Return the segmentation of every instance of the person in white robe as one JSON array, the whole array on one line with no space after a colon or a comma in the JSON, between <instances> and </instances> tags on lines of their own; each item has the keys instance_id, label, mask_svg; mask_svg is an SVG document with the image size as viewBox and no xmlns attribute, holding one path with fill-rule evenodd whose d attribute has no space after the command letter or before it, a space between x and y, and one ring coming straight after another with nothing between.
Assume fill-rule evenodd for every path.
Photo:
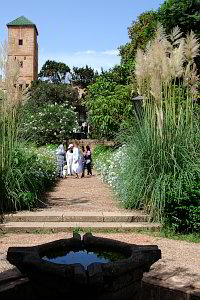
<instances>
[{"instance_id":1,"label":"person in white robe","mask_svg":"<svg viewBox=\"0 0 200 300\"><path fill-rule=\"evenodd\" d=\"M82 173L82 159L81 155L80 150L76 144L75 144L73 148L73 158L72 169L74 173L75 173L77 178L79 178L78 174Z\"/></svg>"},{"instance_id":2,"label":"person in white robe","mask_svg":"<svg viewBox=\"0 0 200 300\"><path fill-rule=\"evenodd\" d=\"M73 160L73 144L71 144L68 146L68 150L66 154L67 168L68 175L72 175L73 172L72 168Z\"/></svg>"}]
</instances>

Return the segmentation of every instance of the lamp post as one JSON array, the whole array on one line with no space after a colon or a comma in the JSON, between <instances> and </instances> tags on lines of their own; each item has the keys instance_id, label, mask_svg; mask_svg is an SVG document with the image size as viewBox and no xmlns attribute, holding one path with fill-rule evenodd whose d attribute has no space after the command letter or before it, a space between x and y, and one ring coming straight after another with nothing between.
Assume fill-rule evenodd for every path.
<instances>
[{"instance_id":1,"label":"lamp post","mask_svg":"<svg viewBox=\"0 0 200 300\"><path fill-rule=\"evenodd\" d=\"M136 113L137 117L140 119L142 111L142 103L144 99L144 97L142 96L137 96L133 98L132 97L133 104L133 108Z\"/></svg>"}]
</instances>

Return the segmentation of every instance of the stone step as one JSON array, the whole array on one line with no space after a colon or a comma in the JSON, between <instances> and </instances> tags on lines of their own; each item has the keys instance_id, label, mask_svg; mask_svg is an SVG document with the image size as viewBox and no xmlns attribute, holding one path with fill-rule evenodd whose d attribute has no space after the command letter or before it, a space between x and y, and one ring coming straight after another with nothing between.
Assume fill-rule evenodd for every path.
<instances>
[{"instance_id":1,"label":"stone step","mask_svg":"<svg viewBox=\"0 0 200 300\"><path fill-rule=\"evenodd\" d=\"M43 211L29 212L19 212L12 214L8 214L4 215L3 223L12 222L149 222L149 216L143 213L139 212L97 212L93 211L89 212L73 211L69 211L65 212L61 211Z\"/></svg>"},{"instance_id":2,"label":"stone step","mask_svg":"<svg viewBox=\"0 0 200 300\"><path fill-rule=\"evenodd\" d=\"M49 232L71 232L77 230L77 231L81 230L94 232L112 230L122 232L133 231L150 230L159 230L161 226L157 223L143 222L134 222L136 223L130 222L9 222L1 225L0 224L0 228L3 233L12 232L24 233L38 232L42 233L46 231Z\"/></svg>"}]
</instances>

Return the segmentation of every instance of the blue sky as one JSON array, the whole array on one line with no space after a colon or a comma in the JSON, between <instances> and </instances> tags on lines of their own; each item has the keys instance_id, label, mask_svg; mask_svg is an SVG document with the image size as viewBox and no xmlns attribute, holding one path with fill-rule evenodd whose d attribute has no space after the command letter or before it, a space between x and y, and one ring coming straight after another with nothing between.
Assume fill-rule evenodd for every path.
<instances>
[{"instance_id":1,"label":"blue sky","mask_svg":"<svg viewBox=\"0 0 200 300\"><path fill-rule=\"evenodd\" d=\"M74 1L64 0L51 1L47 0L38 0L30 1L22 0L18 1L14 0L4 1L3 8L0 14L1 25L0 34L0 42L7 38L7 29L6 24L11 21L22 15L26 17L36 24L39 32L38 40L39 44L39 67L48 59L64 62L71 67L74 66L78 67L88 65L98 70L102 67L107 69L120 62L120 58L117 54L117 47L128 42L128 36L127 29L140 13L152 9L157 9L165 0L143 0L139 1L131 0L78 0Z\"/></svg>"}]
</instances>

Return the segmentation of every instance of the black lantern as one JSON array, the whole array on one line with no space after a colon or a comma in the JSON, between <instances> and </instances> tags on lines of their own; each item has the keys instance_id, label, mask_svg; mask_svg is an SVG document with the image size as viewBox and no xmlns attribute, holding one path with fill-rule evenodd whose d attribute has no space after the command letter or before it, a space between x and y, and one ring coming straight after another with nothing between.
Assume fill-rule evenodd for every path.
<instances>
[{"instance_id":1,"label":"black lantern","mask_svg":"<svg viewBox=\"0 0 200 300\"><path fill-rule=\"evenodd\" d=\"M143 96L138 96L133 98L132 99L133 103L133 107L134 111L139 119L141 116L142 110L142 106L144 98Z\"/></svg>"}]
</instances>

